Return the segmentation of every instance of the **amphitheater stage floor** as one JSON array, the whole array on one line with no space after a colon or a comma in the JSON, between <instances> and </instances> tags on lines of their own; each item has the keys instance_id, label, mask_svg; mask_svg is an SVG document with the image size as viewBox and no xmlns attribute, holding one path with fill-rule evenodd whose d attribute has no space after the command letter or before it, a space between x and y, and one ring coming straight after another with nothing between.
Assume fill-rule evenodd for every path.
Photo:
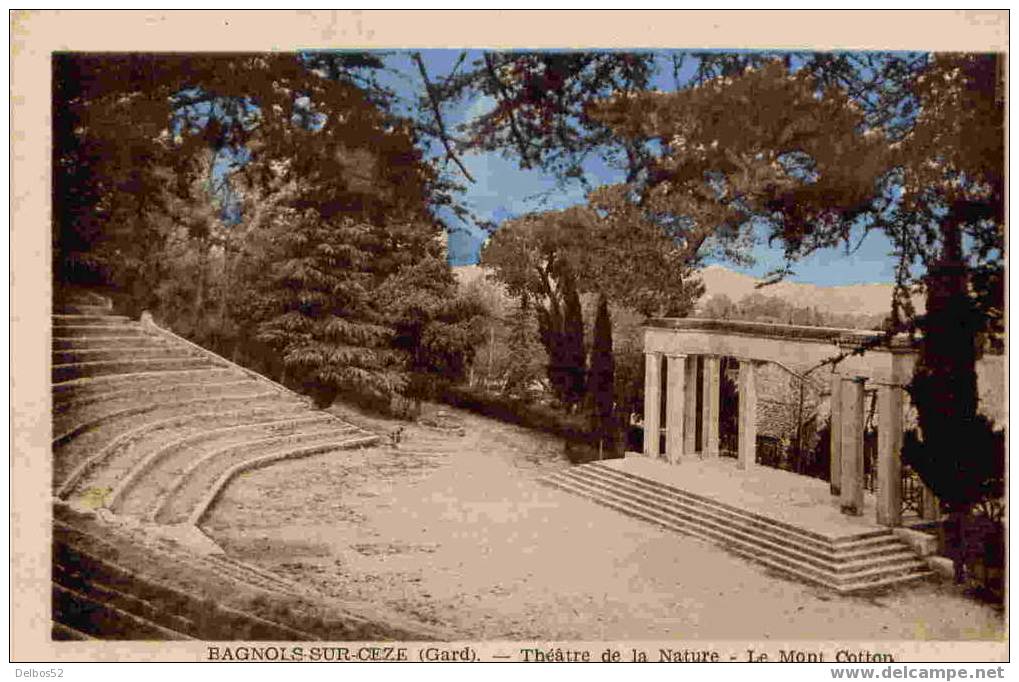
<instances>
[{"instance_id":1,"label":"amphitheater stage floor","mask_svg":"<svg viewBox=\"0 0 1019 682\"><path fill-rule=\"evenodd\" d=\"M841 512L838 498L831 495L827 481L759 465L747 470L738 470L736 460L728 458L700 458L689 455L676 464L629 452L624 459L607 460L603 463L620 471L681 489L688 492L833 539L887 528L876 523L876 502L873 494L864 493L864 515L850 516Z\"/></svg>"}]
</instances>

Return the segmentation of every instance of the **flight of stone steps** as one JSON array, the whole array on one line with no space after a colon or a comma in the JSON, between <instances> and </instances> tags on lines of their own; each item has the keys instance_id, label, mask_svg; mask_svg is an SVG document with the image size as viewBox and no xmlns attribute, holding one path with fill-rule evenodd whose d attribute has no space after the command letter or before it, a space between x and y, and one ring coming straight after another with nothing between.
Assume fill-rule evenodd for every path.
<instances>
[{"instance_id":1,"label":"flight of stone steps","mask_svg":"<svg viewBox=\"0 0 1019 682\"><path fill-rule=\"evenodd\" d=\"M198 527L227 484L245 471L286 459L321 454L340 456L344 450L375 445L381 437L312 407L310 401L259 375L235 365L147 321L136 321L114 314L109 299L84 291L56 299L52 318L53 486L56 506L150 529L182 542L219 573L260 589L286 595L291 587L283 578L226 556ZM132 594L88 579L93 569L103 576L106 569L88 557L87 547L56 544L54 556L54 636L76 637L74 622L104 622L103 632L91 636L158 638L189 635L194 628L175 628L165 619L146 619L147 608L131 611ZM81 567L66 560L70 551L84 562ZM278 629L273 638L286 639Z\"/></svg>"},{"instance_id":2,"label":"flight of stone steps","mask_svg":"<svg viewBox=\"0 0 1019 682\"><path fill-rule=\"evenodd\" d=\"M910 546L886 528L833 538L617 469L595 461L541 478L546 484L583 496L628 515L677 532L709 540L740 556L814 584L818 584L842 593L853 593L917 580L930 576L931 572Z\"/></svg>"}]
</instances>

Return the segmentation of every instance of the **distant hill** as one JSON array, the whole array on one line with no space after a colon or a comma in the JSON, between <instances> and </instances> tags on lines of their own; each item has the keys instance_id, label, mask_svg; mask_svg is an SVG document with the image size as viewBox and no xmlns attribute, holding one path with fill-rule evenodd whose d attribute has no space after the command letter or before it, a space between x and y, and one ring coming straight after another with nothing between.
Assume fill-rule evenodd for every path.
<instances>
[{"instance_id":1,"label":"distant hill","mask_svg":"<svg viewBox=\"0 0 1019 682\"><path fill-rule=\"evenodd\" d=\"M735 303L745 296L756 293L781 299L797 307L816 307L820 311L835 315L883 315L889 312L893 288L892 284L862 284L838 286L820 286L811 284L786 281L759 289L755 287L760 280L719 265L708 265L699 272L707 291L698 303L702 305L713 296L723 294L727 296ZM479 265L453 266L454 272L462 286L484 277L487 271ZM920 311L923 307L923 299L915 299L914 303Z\"/></svg>"},{"instance_id":2,"label":"distant hill","mask_svg":"<svg viewBox=\"0 0 1019 682\"><path fill-rule=\"evenodd\" d=\"M865 284L834 286L824 286L786 281L760 288L755 288L759 280L751 276L736 272L719 265L710 265L699 271L706 289L700 304L715 295L725 294L735 303L745 296L755 293L779 298L796 307L815 307L824 312L839 315L881 315L889 313L893 290L893 284ZM916 298L913 304L922 310L923 301Z\"/></svg>"}]
</instances>

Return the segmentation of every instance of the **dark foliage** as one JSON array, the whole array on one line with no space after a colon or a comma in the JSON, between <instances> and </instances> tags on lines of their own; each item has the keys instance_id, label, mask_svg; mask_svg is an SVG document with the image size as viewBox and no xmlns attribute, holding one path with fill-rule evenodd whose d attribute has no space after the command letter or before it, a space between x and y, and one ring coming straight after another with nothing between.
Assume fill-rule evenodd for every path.
<instances>
[{"instance_id":1,"label":"dark foliage","mask_svg":"<svg viewBox=\"0 0 1019 682\"><path fill-rule=\"evenodd\" d=\"M615 367L612 342L612 329L607 300L604 296L600 296L595 320L588 380L589 407L593 424L593 432L602 449L610 452L614 450L618 436L615 421Z\"/></svg>"}]
</instances>

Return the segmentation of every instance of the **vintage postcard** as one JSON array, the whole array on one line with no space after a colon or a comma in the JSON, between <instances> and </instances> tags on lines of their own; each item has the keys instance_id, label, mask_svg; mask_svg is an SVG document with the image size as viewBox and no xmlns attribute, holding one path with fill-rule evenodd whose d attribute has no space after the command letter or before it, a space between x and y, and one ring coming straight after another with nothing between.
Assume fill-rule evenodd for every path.
<instances>
[{"instance_id":1,"label":"vintage postcard","mask_svg":"<svg viewBox=\"0 0 1019 682\"><path fill-rule=\"evenodd\" d=\"M908 662L982 662L992 678L1008 658L1006 229L1007 11L415 12L23 11L10 14L12 106L11 391L11 662L813 662L889 676Z\"/></svg>"}]
</instances>

